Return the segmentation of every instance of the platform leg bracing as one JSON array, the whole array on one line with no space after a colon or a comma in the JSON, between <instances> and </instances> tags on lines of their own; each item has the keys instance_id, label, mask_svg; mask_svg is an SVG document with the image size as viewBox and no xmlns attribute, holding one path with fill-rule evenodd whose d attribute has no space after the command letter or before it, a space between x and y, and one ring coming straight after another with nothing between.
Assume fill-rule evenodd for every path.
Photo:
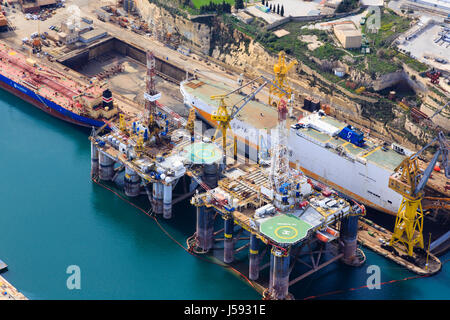
<instances>
[{"instance_id":1,"label":"platform leg bracing","mask_svg":"<svg viewBox=\"0 0 450 320\"><path fill-rule=\"evenodd\" d=\"M340 234L341 238L341 249L344 255L341 261L347 264L354 264L355 258L356 258L357 242L358 223L359 215L350 215L341 220Z\"/></svg>"},{"instance_id":2,"label":"platform leg bracing","mask_svg":"<svg viewBox=\"0 0 450 320\"><path fill-rule=\"evenodd\" d=\"M205 251L210 250L213 246L214 219L214 210L209 208L203 207L197 207L197 222L196 227L197 243L198 247Z\"/></svg>"},{"instance_id":3,"label":"platform leg bracing","mask_svg":"<svg viewBox=\"0 0 450 320\"><path fill-rule=\"evenodd\" d=\"M170 184L168 185L163 185L163 217L166 219L171 219L172 217L172 185Z\"/></svg>"},{"instance_id":4,"label":"platform leg bracing","mask_svg":"<svg viewBox=\"0 0 450 320\"><path fill-rule=\"evenodd\" d=\"M271 251L270 270L269 289L272 295L273 299L282 300L288 298L289 281L289 277L290 255L289 251L283 251L273 246Z\"/></svg>"},{"instance_id":5,"label":"platform leg bracing","mask_svg":"<svg viewBox=\"0 0 450 320\"><path fill-rule=\"evenodd\" d=\"M134 171L126 166L125 167L124 187L124 191L127 196L131 197L135 197L139 195L140 193L140 178L135 171Z\"/></svg>"},{"instance_id":6,"label":"platform leg bracing","mask_svg":"<svg viewBox=\"0 0 450 320\"><path fill-rule=\"evenodd\" d=\"M99 156L97 147L91 141L91 178L98 176L99 172Z\"/></svg>"},{"instance_id":7,"label":"platform leg bracing","mask_svg":"<svg viewBox=\"0 0 450 320\"><path fill-rule=\"evenodd\" d=\"M256 235L251 233L250 238L249 260L249 279L252 280L257 280L259 277L259 271L260 267L259 258L259 241Z\"/></svg>"},{"instance_id":8,"label":"platform leg bracing","mask_svg":"<svg viewBox=\"0 0 450 320\"><path fill-rule=\"evenodd\" d=\"M234 258L234 246L233 235L234 223L234 219L230 217L225 217L224 224L224 260L225 263L229 263L233 262Z\"/></svg>"},{"instance_id":9,"label":"platform leg bracing","mask_svg":"<svg viewBox=\"0 0 450 320\"><path fill-rule=\"evenodd\" d=\"M102 180L108 181L112 180L112 179L114 175L114 160L110 158L105 154L101 152L99 152L99 178Z\"/></svg>"}]
</instances>

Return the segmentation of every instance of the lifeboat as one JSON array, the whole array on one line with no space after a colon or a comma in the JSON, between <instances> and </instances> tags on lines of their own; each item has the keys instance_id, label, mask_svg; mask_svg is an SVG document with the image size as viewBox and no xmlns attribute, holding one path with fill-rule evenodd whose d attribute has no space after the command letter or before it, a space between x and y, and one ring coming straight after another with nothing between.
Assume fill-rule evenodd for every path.
<instances>
[{"instance_id":1,"label":"lifeboat","mask_svg":"<svg viewBox=\"0 0 450 320\"><path fill-rule=\"evenodd\" d=\"M329 242L330 240L330 238L328 237L323 233L319 231L317 231L316 234L316 238L321 241L325 243Z\"/></svg>"}]
</instances>

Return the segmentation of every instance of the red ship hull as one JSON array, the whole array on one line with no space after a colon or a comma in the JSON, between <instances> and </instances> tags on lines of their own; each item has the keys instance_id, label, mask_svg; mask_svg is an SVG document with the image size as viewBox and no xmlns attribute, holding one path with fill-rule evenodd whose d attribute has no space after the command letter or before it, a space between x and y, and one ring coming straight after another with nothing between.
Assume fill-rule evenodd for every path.
<instances>
[{"instance_id":1,"label":"red ship hull","mask_svg":"<svg viewBox=\"0 0 450 320\"><path fill-rule=\"evenodd\" d=\"M31 104L45 112L50 115L64 121L80 126L87 127L91 127L90 125L79 121L77 121L60 113L40 102L32 98L26 94L0 81L0 88L1 88L7 91L25 101Z\"/></svg>"}]
</instances>

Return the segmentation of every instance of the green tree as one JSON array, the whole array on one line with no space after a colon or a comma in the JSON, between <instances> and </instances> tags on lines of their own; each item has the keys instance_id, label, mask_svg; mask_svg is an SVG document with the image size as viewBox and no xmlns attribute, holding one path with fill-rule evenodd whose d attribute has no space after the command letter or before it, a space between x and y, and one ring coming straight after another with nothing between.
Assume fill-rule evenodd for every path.
<instances>
[{"instance_id":1,"label":"green tree","mask_svg":"<svg viewBox=\"0 0 450 320\"><path fill-rule=\"evenodd\" d=\"M280 7L278 3L277 5L277 10L276 11L278 15L280 12Z\"/></svg>"},{"instance_id":2,"label":"green tree","mask_svg":"<svg viewBox=\"0 0 450 320\"><path fill-rule=\"evenodd\" d=\"M284 6L283 4L280 11L280 15L283 16L284 16Z\"/></svg>"}]
</instances>

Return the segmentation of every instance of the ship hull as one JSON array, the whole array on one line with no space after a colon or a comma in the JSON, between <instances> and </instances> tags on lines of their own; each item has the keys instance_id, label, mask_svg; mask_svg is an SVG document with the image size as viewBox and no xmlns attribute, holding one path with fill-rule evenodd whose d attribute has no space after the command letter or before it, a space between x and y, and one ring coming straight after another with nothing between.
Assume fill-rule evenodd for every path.
<instances>
[{"instance_id":1,"label":"ship hull","mask_svg":"<svg viewBox=\"0 0 450 320\"><path fill-rule=\"evenodd\" d=\"M0 73L0 87L16 96L40 109L48 114L53 116L59 119L79 126L88 127L100 127L104 125L104 122L79 115L74 113L39 95L24 86L17 83Z\"/></svg>"},{"instance_id":2,"label":"ship hull","mask_svg":"<svg viewBox=\"0 0 450 320\"><path fill-rule=\"evenodd\" d=\"M352 162L339 156L323 147L296 134L295 130L291 130L288 141L289 147L292 151L290 158L290 166L301 170L308 176L329 186L339 192L367 206L392 215L397 215L397 210L401 202L401 196L388 188L388 180L392 172L386 169L370 163L364 164L356 161ZM211 118L214 107L192 95L186 92L181 84L181 91L184 97L184 103L189 108L194 108L198 116L212 126L218 126ZM254 127L234 118L231 123L233 132L241 142L247 143L255 155L258 142L258 138L245 136L245 132L251 132ZM232 127L244 127L246 130L236 130ZM270 144L270 140L266 140L267 148Z\"/></svg>"}]
</instances>

